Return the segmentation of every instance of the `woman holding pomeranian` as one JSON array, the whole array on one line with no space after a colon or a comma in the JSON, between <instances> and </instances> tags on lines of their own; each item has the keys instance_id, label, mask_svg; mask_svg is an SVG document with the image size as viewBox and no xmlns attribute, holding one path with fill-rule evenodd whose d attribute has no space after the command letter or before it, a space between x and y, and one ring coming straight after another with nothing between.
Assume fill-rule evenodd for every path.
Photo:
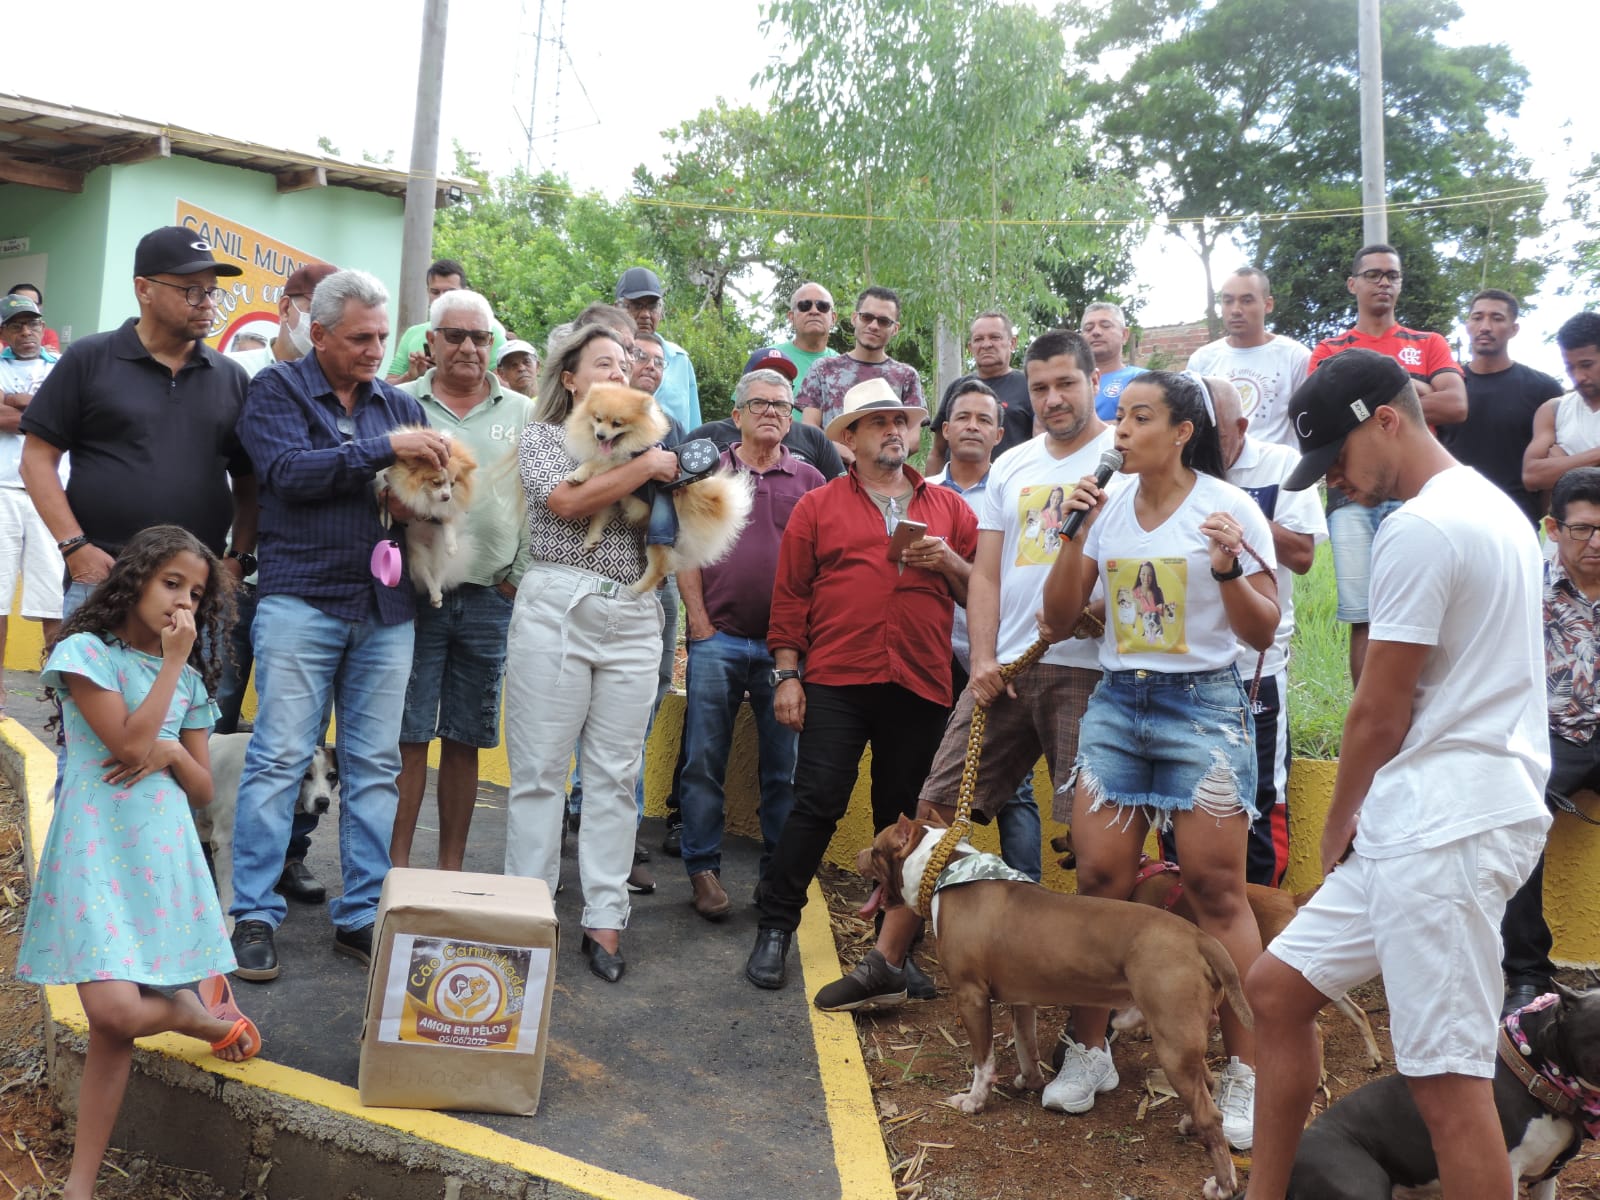
<instances>
[{"instance_id":1,"label":"woman holding pomeranian","mask_svg":"<svg viewBox=\"0 0 1600 1200\"><path fill-rule=\"evenodd\" d=\"M1080 893L1124 900L1131 893L1144 839L1152 827L1175 836L1186 892L1204 929L1224 944L1242 978L1262 948L1245 895L1245 863L1256 790L1257 761L1248 698L1234 665L1240 640L1262 651L1271 645L1279 618L1271 530L1253 499L1221 478L1224 469L1216 421L1206 391L1194 378L1158 371L1129 382L1119 399L1115 444L1136 484L1109 497L1090 477L1080 482L1065 506L1089 514L1083 535L1063 545L1044 592L1044 621L1056 629L1075 625L1099 580L1106 596L1139 595L1140 606L1108 604L1100 658L1105 675L1090 698L1080 729L1072 826ZM1074 1007L1075 1034L1056 1078L1045 1089L1043 1104L1071 1113L1085 1112L1119 1081L1105 1038L1108 1012ZM1228 1142L1242 1151L1252 1144L1254 1040L1230 1009L1220 1016L1229 1061L1222 1071L1216 1096Z\"/></svg>"},{"instance_id":2,"label":"woman holding pomeranian","mask_svg":"<svg viewBox=\"0 0 1600 1200\"><path fill-rule=\"evenodd\" d=\"M626 524L615 511L592 551L586 545L590 518L649 481L670 482L678 476L677 455L660 448L647 449L629 462L575 485L566 480L580 465L567 451L564 421L597 383L627 385L630 360L613 330L593 324L578 328L554 345L540 376L537 401L519 442L519 470L527 501L531 563L518 589L507 645L505 724L510 776L505 873L544 878L553 895L558 884L566 781L574 745L582 735L583 820L578 835L579 872L584 902L582 948L592 971L609 983L621 979L625 966L619 939L630 913L625 880L633 866L637 812L634 797L636 772L658 680L663 614L654 593L635 595L627 586L645 571L645 529Z\"/></svg>"}]
</instances>

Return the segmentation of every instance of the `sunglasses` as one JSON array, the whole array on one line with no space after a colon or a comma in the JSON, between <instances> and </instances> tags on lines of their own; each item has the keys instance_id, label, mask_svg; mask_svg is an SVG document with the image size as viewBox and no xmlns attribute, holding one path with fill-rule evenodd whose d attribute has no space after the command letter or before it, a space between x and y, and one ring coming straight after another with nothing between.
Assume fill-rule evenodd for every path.
<instances>
[{"instance_id":1,"label":"sunglasses","mask_svg":"<svg viewBox=\"0 0 1600 1200\"><path fill-rule=\"evenodd\" d=\"M474 346L482 348L488 346L492 343L494 335L492 331L486 330L472 330L450 327L440 327L433 331L443 337L448 344L455 346L470 338Z\"/></svg>"},{"instance_id":2,"label":"sunglasses","mask_svg":"<svg viewBox=\"0 0 1600 1200\"><path fill-rule=\"evenodd\" d=\"M794 302L794 310L803 313L808 313L814 308L821 313L827 313L833 310L833 302L828 300L817 300L805 299Z\"/></svg>"},{"instance_id":3,"label":"sunglasses","mask_svg":"<svg viewBox=\"0 0 1600 1200\"><path fill-rule=\"evenodd\" d=\"M855 320L865 322L871 325L876 325L886 328L891 328L899 323L896 317L875 314L857 311L855 315Z\"/></svg>"}]
</instances>

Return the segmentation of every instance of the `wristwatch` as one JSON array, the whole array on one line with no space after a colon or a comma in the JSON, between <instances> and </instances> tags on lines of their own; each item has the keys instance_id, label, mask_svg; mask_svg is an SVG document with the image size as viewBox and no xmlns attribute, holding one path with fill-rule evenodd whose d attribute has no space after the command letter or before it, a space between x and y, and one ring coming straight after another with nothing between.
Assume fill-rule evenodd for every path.
<instances>
[{"instance_id":1,"label":"wristwatch","mask_svg":"<svg viewBox=\"0 0 1600 1200\"><path fill-rule=\"evenodd\" d=\"M1231 581L1240 577L1245 573L1241 559L1235 558L1232 568L1226 572L1218 572L1213 566L1211 573L1214 579L1219 582Z\"/></svg>"},{"instance_id":2,"label":"wristwatch","mask_svg":"<svg viewBox=\"0 0 1600 1200\"><path fill-rule=\"evenodd\" d=\"M770 683L775 687L787 680L797 680L801 678L801 672L796 669L775 669L771 672Z\"/></svg>"},{"instance_id":3,"label":"wristwatch","mask_svg":"<svg viewBox=\"0 0 1600 1200\"><path fill-rule=\"evenodd\" d=\"M248 577L258 571L258 559L253 553L246 551L239 551L231 547L225 553L225 558L232 559L239 563L243 577Z\"/></svg>"}]
</instances>

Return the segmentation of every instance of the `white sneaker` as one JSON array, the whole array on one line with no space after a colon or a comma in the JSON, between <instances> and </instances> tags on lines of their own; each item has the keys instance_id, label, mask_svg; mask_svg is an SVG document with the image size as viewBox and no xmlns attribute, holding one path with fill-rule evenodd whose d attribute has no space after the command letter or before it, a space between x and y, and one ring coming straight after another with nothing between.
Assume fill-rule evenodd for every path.
<instances>
[{"instance_id":1,"label":"white sneaker","mask_svg":"<svg viewBox=\"0 0 1600 1200\"><path fill-rule=\"evenodd\" d=\"M1223 1133L1230 1146L1239 1151L1248 1151L1252 1147L1255 1081L1255 1073L1252 1067L1241 1063L1237 1057L1231 1057L1219 1076L1216 1100L1222 1114Z\"/></svg>"},{"instance_id":2,"label":"white sneaker","mask_svg":"<svg viewBox=\"0 0 1600 1200\"><path fill-rule=\"evenodd\" d=\"M1045 1087L1041 1100L1043 1107L1079 1115L1092 1109L1097 1094L1116 1088L1120 1080L1107 1045L1089 1049L1077 1041L1066 1045L1062 1064L1054 1079Z\"/></svg>"}]
</instances>

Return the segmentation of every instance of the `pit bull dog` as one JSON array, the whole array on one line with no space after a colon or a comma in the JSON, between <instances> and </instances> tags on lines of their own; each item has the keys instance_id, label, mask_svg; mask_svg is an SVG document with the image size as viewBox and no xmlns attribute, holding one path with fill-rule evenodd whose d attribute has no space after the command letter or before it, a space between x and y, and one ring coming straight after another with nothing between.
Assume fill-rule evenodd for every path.
<instances>
[{"instance_id":1,"label":"pit bull dog","mask_svg":"<svg viewBox=\"0 0 1600 1200\"><path fill-rule=\"evenodd\" d=\"M1584 1138L1600 1135L1600 1087L1588 1081L1600 1079L1600 990L1575 991L1556 984L1555 991L1505 1019L1492 1089L1516 1182L1527 1182L1529 1200L1554 1200L1557 1172L1580 1148ZM1295 1160L1288 1193L1291 1200L1388 1200L1403 1190L1438 1193L1438 1168L1427 1129L1401 1076L1390 1076L1368 1084L1335 1103L1305 1130ZM1541 1073L1531 1087L1507 1061L1510 1056Z\"/></svg>"},{"instance_id":2,"label":"pit bull dog","mask_svg":"<svg viewBox=\"0 0 1600 1200\"><path fill-rule=\"evenodd\" d=\"M1140 867L1130 899L1137 903L1163 908L1193 923L1198 919L1182 887L1181 873L1176 864L1150 862ZM1289 923L1297 912L1315 893L1315 889L1297 894L1249 883L1246 887L1246 897L1259 929L1262 944L1265 948ZM1383 1065L1383 1057L1365 1012L1346 995L1333 1002L1334 1006L1356 1029L1362 1039L1368 1067L1375 1070ZM1130 1032L1141 1022L1138 1014L1131 1011L1119 1013L1113 1023L1119 1031Z\"/></svg>"},{"instance_id":3,"label":"pit bull dog","mask_svg":"<svg viewBox=\"0 0 1600 1200\"><path fill-rule=\"evenodd\" d=\"M213 734L208 741L214 792L212 804L193 810L197 834L202 844L211 848L214 875L222 911L226 914L233 898L233 837L237 798L246 750L251 734L243 733ZM336 753L332 747L318 745L301 783L294 811L318 815L325 814L340 795Z\"/></svg>"},{"instance_id":4,"label":"pit bull dog","mask_svg":"<svg viewBox=\"0 0 1600 1200\"><path fill-rule=\"evenodd\" d=\"M1169 912L1119 901L1060 894L1030 882L983 877L984 861L961 863L968 856L1004 864L963 842L954 852L927 914L962 1022L971 1040L973 1079L971 1089L946 1101L966 1114L982 1111L995 1081L991 1002L1011 1004L1019 1069L1014 1085L1038 1091L1046 1083L1039 1065L1035 1005L1139 1006L1146 1016L1159 1061L1213 1162L1214 1176L1204 1185L1207 1200L1233 1196L1238 1186L1205 1062L1210 1016L1225 999L1246 1026L1253 1021L1230 957L1217 940ZM859 871L877 885L862 913L869 915L877 905L916 904L921 879L943 827L902 817L857 858ZM972 882L953 881L969 867L979 867Z\"/></svg>"}]
</instances>

